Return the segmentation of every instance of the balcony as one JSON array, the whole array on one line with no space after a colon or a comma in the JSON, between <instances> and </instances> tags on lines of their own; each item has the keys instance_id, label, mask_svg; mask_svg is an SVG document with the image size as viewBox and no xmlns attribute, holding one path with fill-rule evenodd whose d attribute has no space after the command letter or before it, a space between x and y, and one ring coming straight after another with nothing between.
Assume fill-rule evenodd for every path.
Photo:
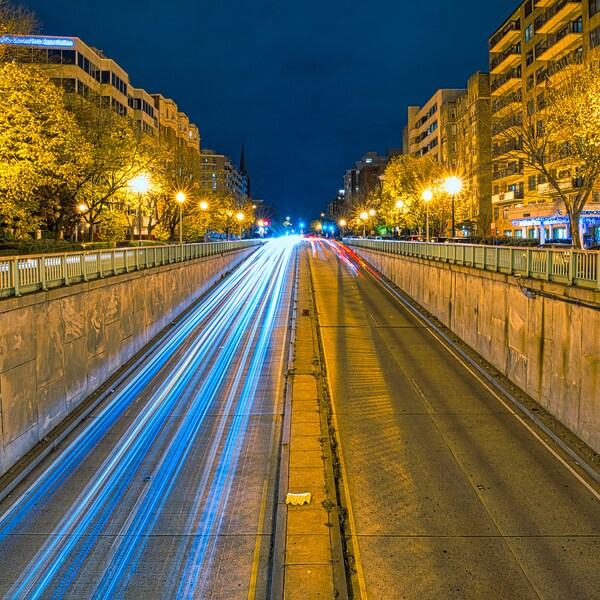
<instances>
[{"instance_id":1,"label":"balcony","mask_svg":"<svg viewBox=\"0 0 600 600\"><path fill-rule=\"evenodd\" d=\"M503 95L521 82L521 69L520 65L518 67L507 72L495 78L491 85L491 93L496 96Z\"/></svg>"},{"instance_id":2,"label":"balcony","mask_svg":"<svg viewBox=\"0 0 600 600\"><path fill-rule=\"evenodd\" d=\"M490 63L490 73L495 74L501 73L509 67L512 67L518 64L521 58L521 46L520 43L508 47L503 53L494 56Z\"/></svg>"},{"instance_id":3,"label":"balcony","mask_svg":"<svg viewBox=\"0 0 600 600\"><path fill-rule=\"evenodd\" d=\"M537 189L538 194L543 195L554 194L558 193L556 189L549 181L544 183L538 184ZM559 180L558 184L560 190L565 190L572 189L574 181L571 178Z\"/></svg>"},{"instance_id":4,"label":"balcony","mask_svg":"<svg viewBox=\"0 0 600 600\"><path fill-rule=\"evenodd\" d=\"M550 5L551 3L552 5L553 0L535 0L535 6L536 8L541 7L545 7Z\"/></svg>"},{"instance_id":5,"label":"balcony","mask_svg":"<svg viewBox=\"0 0 600 600\"><path fill-rule=\"evenodd\" d=\"M502 145L497 147L493 148L492 153L492 158L497 158L506 154L517 151L522 150L522 142L519 140L513 139Z\"/></svg>"},{"instance_id":6,"label":"balcony","mask_svg":"<svg viewBox=\"0 0 600 600\"><path fill-rule=\"evenodd\" d=\"M492 136L496 136L514 127L519 128L522 126L522 112L518 112L509 115L502 119L498 119L493 123L492 130Z\"/></svg>"},{"instance_id":7,"label":"balcony","mask_svg":"<svg viewBox=\"0 0 600 600\"><path fill-rule=\"evenodd\" d=\"M489 48L490 52L499 52L505 49L507 45L515 42L519 39L520 31L520 19L510 21L501 29L492 36L489 41Z\"/></svg>"},{"instance_id":8,"label":"balcony","mask_svg":"<svg viewBox=\"0 0 600 600\"><path fill-rule=\"evenodd\" d=\"M534 21L535 34L544 34L552 32L556 27L577 15L577 13L581 13L581 0L559 0Z\"/></svg>"},{"instance_id":9,"label":"balcony","mask_svg":"<svg viewBox=\"0 0 600 600\"><path fill-rule=\"evenodd\" d=\"M535 47L535 56L537 60L551 60L556 57L573 43L582 37L582 22L580 18L567 24L542 42L538 43Z\"/></svg>"},{"instance_id":10,"label":"balcony","mask_svg":"<svg viewBox=\"0 0 600 600\"><path fill-rule=\"evenodd\" d=\"M492 195L492 204L500 204L512 202L515 200L515 191L508 191L503 193L499 194Z\"/></svg>"},{"instance_id":11,"label":"balcony","mask_svg":"<svg viewBox=\"0 0 600 600\"><path fill-rule=\"evenodd\" d=\"M520 89L504 97L493 100L492 105L492 113L497 117L499 116L498 112L499 113L508 107L511 107L515 104L522 104L522 90Z\"/></svg>"},{"instance_id":12,"label":"balcony","mask_svg":"<svg viewBox=\"0 0 600 600\"><path fill-rule=\"evenodd\" d=\"M493 181L495 181L511 177L520 176L523 174L523 168L517 163L511 163L504 169L493 172L492 177Z\"/></svg>"}]
</instances>

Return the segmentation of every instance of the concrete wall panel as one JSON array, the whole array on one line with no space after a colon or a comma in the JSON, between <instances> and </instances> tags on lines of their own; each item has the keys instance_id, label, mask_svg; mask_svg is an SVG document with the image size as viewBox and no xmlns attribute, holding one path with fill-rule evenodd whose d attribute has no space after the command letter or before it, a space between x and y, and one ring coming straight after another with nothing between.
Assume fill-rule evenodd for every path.
<instances>
[{"instance_id":1,"label":"concrete wall panel","mask_svg":"<svg viewBox=\"0 0 600 600\"><path fill-rule=\"evenodd\" d=\"M353 248L365 261L374 266L426 309L594 449L600 453L600 313L588 307L572 303L579 300L596 306L600 305L600 292L570 287L548 282L527 280L528 287L546 294L532 299L525 296L513 278L500 273L357 248Z\"/></svg>"},{"instance_id":2,"label":"concrete wall panel","mask_svg":"<svg viewBox=\"0 0 600 600\"><path fill-rule=\"evenodd\" d=\"M166 326L229 270L255 250L254 248L92 281L0 301L0 415L2 423L0 441L0 473L4 472L66 417L75 408Z\"/></svg>"}]
</instances>

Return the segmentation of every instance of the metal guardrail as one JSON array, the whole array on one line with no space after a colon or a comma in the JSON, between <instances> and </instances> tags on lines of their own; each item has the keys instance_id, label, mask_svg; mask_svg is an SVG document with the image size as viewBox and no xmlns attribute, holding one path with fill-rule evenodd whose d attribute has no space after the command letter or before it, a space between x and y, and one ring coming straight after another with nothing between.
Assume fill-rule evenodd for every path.
<instances>
[{"instance_id":1,"label":"metal guardrail","mask_svg":"<svg viewBox=\"0 0 600 600\"><path fill-rule=\"evenodd\" d=\"M262 244L260 239L191 244L122 248L54 254L7 257L0 257L0 298L19 296L23 294L134 271L220 254Z\"/></svg>"},{"instance_id":2,"label":"metal guardrail","mask_svg":"<svg viewBox=\"0 0 600 600\"><path fill-rule=\"evenodd\" d=\"M350 246L362 247L383 252L446 262L513 275L555 282L589 289L600 290L600 252L557 248L549 249L507 246L493 246L466 244L454 244L344 238L343 242Z\"/></svg>"}]
</instances>

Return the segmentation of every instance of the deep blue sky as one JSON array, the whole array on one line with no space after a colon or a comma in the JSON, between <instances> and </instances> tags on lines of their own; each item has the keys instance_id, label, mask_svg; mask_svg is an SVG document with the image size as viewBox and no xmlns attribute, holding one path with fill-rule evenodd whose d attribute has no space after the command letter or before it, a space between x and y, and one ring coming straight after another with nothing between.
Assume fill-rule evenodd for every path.
<instances>
[{"instance_id":1,"label":"deep blue sky","mask_svg":"<svg viewBox=\"0 0 600 600\"><path fill-rule=\"evenodd\" d=\"M132 85L172 98L200 129L203 147L210 147L239 161L241 142L245 141L247 163L254 196L304 219L323 210L343 184L343 175L366 151L401 147L401 131L406 122L407 105L424 103L438 88L461 88L475 71L488 69L487 40L518 5L518 0L478 0L411 2L404 0L320 0L285 1L279 0L185 0L129 2L110 0L89 3L78 0L23 0L23 4L34 10L42 22L44 35L78 36L86 43L101 49L129 73Z\"/></svg>"}]
</instances>

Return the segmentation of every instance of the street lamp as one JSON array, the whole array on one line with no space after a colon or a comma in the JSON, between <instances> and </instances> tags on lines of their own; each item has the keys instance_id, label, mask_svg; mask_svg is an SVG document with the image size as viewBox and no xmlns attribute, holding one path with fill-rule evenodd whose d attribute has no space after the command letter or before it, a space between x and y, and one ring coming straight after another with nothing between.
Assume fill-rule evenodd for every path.
<instances>
[{"instance_id":1,"label":"street lamp","mask_svg":"<svg viewBox=\"0 0 600 600\"><path fill-rule=\"evenodd\" d=\"M368 213L365 211L364 211L360 214L360 218L363 222L363 238L366 238L366 222L369 217L369 213Z\"/></svg>"},{"instance_id":2,"label":"street lamp","mask_svg":"<svg viewBox=\"0 0 600 600\"><path fill-rule=\"evenodd\" d=\"M403 200L400 199L396 201L395 206L399 214L403 209L405 205L405 204ZM400 230L399 224L396 229L396 233L398 237Z\"/></svg>"},{"instance_id":3,"label":"street lamp","mask_svg":"<svg viewBox=\"0 0 600 600\"><path fill-rule=\"evenodd\" d=\"M425 189L422 194L422 198L426 205L426 242L429 242L430 239L429 234L429 203L431 200L433 195L431 189Z\"/></svg>"},{"instance_id":4,"label":"street lamp","mask_svg":"<svg viewBox=\"0 0 600 600\"><path fill-rule=\"evenodd\" d=\"M142 199L142 195L148 191L150 184L148 176L143 174L136 177L129 181L129 185L132 190L138 194L138 227L139 245L141 245L142 235L142 213L141 209Z\"/></svg>"},{"instance_id":5,"label":"street lamp","mask_svg":"<svg viewBox=\"0 0 600 600\"><path fill-rule=\"evenodd\" d=\"M240 229L239 230L239 238L241 241L242 237L242 225L245 218L245 216L243 213L239 212L238 212L236 216L236 217L239 222Z\"/></svg>"},{"instance_id":6,"label":"street lamp","mask_svg":"<svg viewBox=\"0 0 600 600\"><path fill-rule=\"evenodd\" d=\"M342 237L346 236L345 235L345 228L347 225L347 221L344 219L340 219L338 223L339 226L341 230Z\"/></svg>"},{"instance_id":7,"label":"street lamp","mask_svg":"<svg viewBox=\"0 0 600 600\"><path fill-rule=\"evenodd\" d=\"M176 194L176 200L179 205L179 242L181 246L183 244L182 225L182 210L183 204L186 200L186 196L184 192L181 191Z\"/></svg>"},{"instance_id":8,"label":"street lamp","mask_svg":"<svg viewBox=\"0 0 600 600\"><path fill-rule=\"evenodd\" d=\"M455 176L451 176L446 179L444 183L444 187L447 193L451 196L452 208L452 237L455 237L455 197L462 189L462 183L460 179Z\"/></svg>"},{"instance_id":9,"label":"street lamp","mask_svg":"<svg viewBox=\"0 0 600 600\"><path fill-rule=\"evenodd\" d=\"M85 203L81 203L76 207L80 214L80 218L76 224L75 233L75 242L79 241L78 240L78 234L79 226L82 225L82 241L85 233L85 229L83 226L84 216L83 218L84 213L88 211L88 207Z\"/></svg>"}]
</instances>

